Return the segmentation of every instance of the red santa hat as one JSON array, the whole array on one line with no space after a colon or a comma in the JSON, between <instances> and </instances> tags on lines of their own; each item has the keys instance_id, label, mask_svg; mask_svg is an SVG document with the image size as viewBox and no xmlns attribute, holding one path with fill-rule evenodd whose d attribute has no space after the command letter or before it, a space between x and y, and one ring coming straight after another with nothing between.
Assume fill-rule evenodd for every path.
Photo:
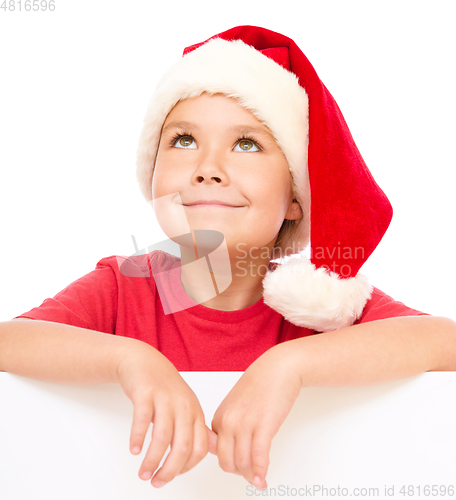
<instances>
[{"instance_id":1,"label":"red santa hat","mask_svg":"<svg viewBox=\"0 0 456 500\"><path fill-rule=\"evenodd\" d=\"M172 66L160 81L149 103L139 143L137 158L137 177L146 200L152 200L152 177L162 127L169 112L182 99L198 96L202 93L221 93L234 98L270 129L287 160L293 181L293 192L303 211L303 219L275 252L280 256L293 256L267 274L263 281L265 302L292 323L319 331L333 330L352 325L360 315L372 291L372 287L358 271L379 243L392 219L392 208L386 196L374 180L358 150L337 103L321 81L309 61L292 39L275 32L255 26L239 26L214 36L203 42L186 48L181 59ZM310 261L302 252L310 242Z\"/></svg>"}]
</instances>

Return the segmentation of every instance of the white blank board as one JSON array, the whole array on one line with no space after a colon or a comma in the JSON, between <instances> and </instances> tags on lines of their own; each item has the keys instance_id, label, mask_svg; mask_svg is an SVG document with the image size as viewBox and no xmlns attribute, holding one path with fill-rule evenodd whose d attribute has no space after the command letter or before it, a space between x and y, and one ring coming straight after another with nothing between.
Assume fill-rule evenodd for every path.
<instances>
[{"instance_id":1,"label":"white blank board","mask_svg":"<svg viewBox=\"0 0 456 500\"><path fill-rule=\"evenodd\" d=\"M456 484L456 372L432 372L398 381L367 387L335 388L304 388L272 443L268 481L267 497L327 497L366 496L380 498L408 498L415 497L454 498L449 487ZM192 470L158 490L140 479L137 474L150 438L150 430L142 455L134 456L129 453L129 438L133 405L117 384L89 386L48 383L0 372L0 498L7 500L126 500L159 499L232 500L261 497L242 477L222 472L215 456L209 455ZM216 408L243 373L237 372L183 372L183 376L199 398L209 427ZM425 494L425 487L439 486L439 495ZM370 493L364 492L355 488L374 488ZM409 494L399 493L404 485Z\"/></svg>"}]
</instances>

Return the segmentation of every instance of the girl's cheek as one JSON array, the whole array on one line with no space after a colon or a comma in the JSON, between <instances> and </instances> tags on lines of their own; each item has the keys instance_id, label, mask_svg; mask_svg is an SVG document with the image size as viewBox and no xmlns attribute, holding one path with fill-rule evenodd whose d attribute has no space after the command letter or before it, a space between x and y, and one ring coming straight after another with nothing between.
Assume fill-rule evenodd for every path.
<instances>
[{"instance_id":1,"label":"girl's cheek","mask_svg":"<svg viewBox=\"0 0 456 500\"><path fill-rule=\"evenodd\" d=\"M172 194L178 192L182 191L182 181L178 179L180 177L175 175L171 169L164 173L162 171L154 175L152 182L152 194L155 199Z\"/></svg>"},{"instance_id":2,"label":"girl's cheek","mask_svg":"<svg viewBox=\"0 0 456 500\"><path fill-rule=\"evenodd\" d=\"M154 172L154 174L152 182L152 193L154 198L158 198L165 195L166 193L166 188L163 182L162 175L158 172Z\"/></svg>"}]
</instances>

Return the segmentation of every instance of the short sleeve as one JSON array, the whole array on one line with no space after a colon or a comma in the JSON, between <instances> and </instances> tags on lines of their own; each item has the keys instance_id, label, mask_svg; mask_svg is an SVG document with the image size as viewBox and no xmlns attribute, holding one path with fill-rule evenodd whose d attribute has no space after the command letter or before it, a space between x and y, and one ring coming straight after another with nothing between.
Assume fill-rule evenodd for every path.
<instances>
[{"instance_id":1,"label":"short sleeve","mask_svg":"<svg viewBox=\"0 0 456 500\"><path fill-rule=\"evenodd\" d=\"M48 298L39 306L16 317L55 322L108 333L115 333L117 302L117 282L115 273L110 264L110 258L100 260L97 264L96 269L73 282L52 298Z\"/></svg>"},{"instance_id":2,"label":"short sleeve","mask_svg":"<svg viewBox=\"0 0 456 500\"><path fill-rule=\"evenodd\" d=\"M354 323L356 324L383 319L405 316L409 316L428 315L428 314L409 307L401 302L395 300L380 290L374 287L371 299L367 302L359 319Z\"/></svg>"}]
</instances>

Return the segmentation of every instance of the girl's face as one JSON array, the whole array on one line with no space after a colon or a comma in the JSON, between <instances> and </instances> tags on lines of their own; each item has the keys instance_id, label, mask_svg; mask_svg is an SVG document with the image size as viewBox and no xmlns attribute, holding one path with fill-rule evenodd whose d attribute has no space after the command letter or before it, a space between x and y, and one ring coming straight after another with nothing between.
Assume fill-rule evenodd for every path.
<instances>
[{"instance_id":1,"label":"girl's face","mask_svg":"<svg viewBox=\"0 0 456 500\"><path fill-rule=\"evenodd\" d=\"M171 111L164 122L153 177L152 193L154 199L175 193L181 194L173 198L173 203L182 203L191 230L206 229L217 230L223 234L231 252L241 253L252 248L272 247L284 219L297 219L303 216L298 202L293 202L291 178L287 162L270 131L251 113L233 99L220 94L211 95L203 92L199 97L182 100Z\"/></svg>"}]
</instances>

